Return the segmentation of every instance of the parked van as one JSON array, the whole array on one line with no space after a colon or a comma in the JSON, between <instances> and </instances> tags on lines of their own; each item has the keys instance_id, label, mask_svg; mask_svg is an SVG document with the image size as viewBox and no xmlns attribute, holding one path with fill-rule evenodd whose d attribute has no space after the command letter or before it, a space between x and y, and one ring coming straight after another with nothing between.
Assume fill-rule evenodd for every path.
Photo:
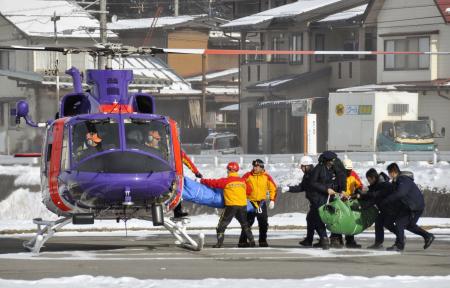
<instances>
[{"instance_id":1,"label":"parked van","mask_svg":"<svg viewBox=\"0 0 450 288\"><path fill-rule=\"evenodd\" d=\"M207 136L204 141L201 147L201 155L212 155L223 154L221 155L230 154L242 154L243 150L237 135L233 133L227 132L222 133L212 133Z\"/></svg>"}]
</instances>

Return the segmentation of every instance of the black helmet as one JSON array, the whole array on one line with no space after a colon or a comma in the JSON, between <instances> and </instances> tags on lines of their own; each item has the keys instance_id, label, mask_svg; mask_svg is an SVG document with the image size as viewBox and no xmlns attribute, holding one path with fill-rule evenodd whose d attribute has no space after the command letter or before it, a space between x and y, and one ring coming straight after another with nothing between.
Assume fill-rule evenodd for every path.
<instances>
[{"instance_id":1,"label":"black helmet","mask_svg":"<svg viewBox=\"0 0 450 288\"><path fill-rule=\"evenodd\" d=\"M325 151L321 154L320 158L325 161L329 161L337 158L337 154L331 151Z\"/></svg>"},{"instance_id":2,"label":"black helmet","mask_svg":"<svg viewBox=\"0 0 450 288\"><path fill-rule=\"evenodd\" d=\"M262 168L264 168L264 163L261 159L257 159L252 161L252 165L253 167L258 166Z\"/></svg>"}]
</instances>

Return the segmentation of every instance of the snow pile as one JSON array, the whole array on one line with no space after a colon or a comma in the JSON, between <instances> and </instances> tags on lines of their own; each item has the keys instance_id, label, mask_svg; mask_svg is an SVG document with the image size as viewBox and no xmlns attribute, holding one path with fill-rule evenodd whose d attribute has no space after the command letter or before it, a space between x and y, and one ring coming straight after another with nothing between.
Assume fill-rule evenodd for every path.
<instances>
[{"instance_id":1,"label":"snow pile","mask_svg":"<svg viewBox=\"0 0 450 288\"><path fill-rule=\"evenodd\" d=\"M447 287L450 280L450 276L380 276L371 278L358 276L347 276L340 274L330 274L330 275L304 279L216 279L212 278L199 280L171 280L167 279L161 280L145 279L143 280L129 277L113 278L113 277L81 275L72 277L52 278L31 281L19 280L12 280L0 279L0 287L8 288L23 287L39 287L58 288L62 286L68 286L72 288L99 287L132 287L136 288L147 287L159 288L182 287L188 288L192 287L199 288L206 287L210 288L219 287L225 287L244 288L248 287L269 288L274 287L297 288L297 287L310 288L322 287L347 288L355 287L362 288L366 287L375 288L393 287L400 288L420 288L425 287L442 288Z\"/></svg>"},{"instance_id":2,"label":"snow pile","mask_svg":"<svg viewBox=\"0 0 450 288\"><path fill-rule=\"evenodd\" d=\"M2 221L7 220L30 220L37 217L41 217L47 219L52 219L56 216L49 211L42 203L41 193L30 192L29 189L23 189L21 188L15 191L4 200L0 204L0 218Z\"/></svg>"}]
</instances>

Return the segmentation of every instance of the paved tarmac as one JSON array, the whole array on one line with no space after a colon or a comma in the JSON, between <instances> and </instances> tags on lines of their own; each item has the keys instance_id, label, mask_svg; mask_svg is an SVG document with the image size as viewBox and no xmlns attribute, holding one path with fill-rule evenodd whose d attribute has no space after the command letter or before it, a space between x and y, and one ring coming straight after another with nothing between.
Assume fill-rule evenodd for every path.
<instances>
[{"instance_id":1,"label":"paved tarmac","mask_svg":"<svg viewBox=\"0 0 450 288\"><path fill-rule=\"evenodd\" d=\"M190 251L177 247L170 236L165 233L151 235L147 237L139 236L126 237L118 236L88 236L59 236L50 240L39 256L33 257L22 249L23 237L3 235L0 239L0 279L23 279L28 280L80 275L124 277L125 276L146 279L176 278L181 279L230 278L307 278L336 273L347 275L373 276L384 275L450 275L450 248L449 235L441 234L429 249L423 250L423 241L418 238L408 239L406 251L402 253L389 252L382 250L352 249L334 249L328 250L299 248L297 235L301 236L304 232L274 232L270 240L271 248L234 248L237 241L237 235L227 235L225 248L221 249L210 248L215 241L213 235L207 235L205 249L199 252ZM365 247L372 243L373 239L367 235L357 239ZM392 244L392 239L388 239L385 246Z\"/></svg>"}]
</instances>

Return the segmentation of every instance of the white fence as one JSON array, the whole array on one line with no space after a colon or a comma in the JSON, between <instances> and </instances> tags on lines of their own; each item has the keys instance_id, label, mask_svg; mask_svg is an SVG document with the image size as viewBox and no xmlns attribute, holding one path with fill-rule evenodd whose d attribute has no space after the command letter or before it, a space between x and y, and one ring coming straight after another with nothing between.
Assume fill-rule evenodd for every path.
<instances>
[{"instance_id":1,"label":"white fence","mask_svg":"<svg viewBox=\"0 0 450 288\"><path fill-rule=\"evenodd\" d=\"M394 162L402 162L404 163L420 161L424 161L435 164L442 161L450 162L450 151L427 152L417 151L410 152L359 152L337 153L341 159L349 158L354 162L364 162L371 161L375 163ZM262 160L267 164L286 163L298 163L303 154L266 154L258 155L245 154L241 155L219 155L215 156L209 155L189 155L195 164L208 164L218 166L232 161L236 161L241 165L245 165L249 164L254 160L258 158ZM316 163L319 155L318 155L311 156Z\"/></svg>"},{"instance_id":2,"label":"white fence","mask_svg":"<svg viewBox=\"0 0 450 288\"><path fill-rule=\"evenodd\" d=\"M337 153L341 159L350 158L354 162L362 162L373 161L374 163L393 162L402 162L404 163L420 161L424 161L435 164L441 161L450 162L450 151L425 152L419 151L414 151L410 152L359 152ZM279 163L298 163L303 154L240 154L236 155L219 155L215 156L211 155L189 155L195 164L208 164L218 166L233 161L237 161L241 165L245 165L250 164L253 160L258 158L263 160L266 164ZM12 156L4 155L0 155L0 165L37 165L39 162L39 158L15 158ZM317 162L318 155L311 157Z\"/></svg>"}]
</instances>

